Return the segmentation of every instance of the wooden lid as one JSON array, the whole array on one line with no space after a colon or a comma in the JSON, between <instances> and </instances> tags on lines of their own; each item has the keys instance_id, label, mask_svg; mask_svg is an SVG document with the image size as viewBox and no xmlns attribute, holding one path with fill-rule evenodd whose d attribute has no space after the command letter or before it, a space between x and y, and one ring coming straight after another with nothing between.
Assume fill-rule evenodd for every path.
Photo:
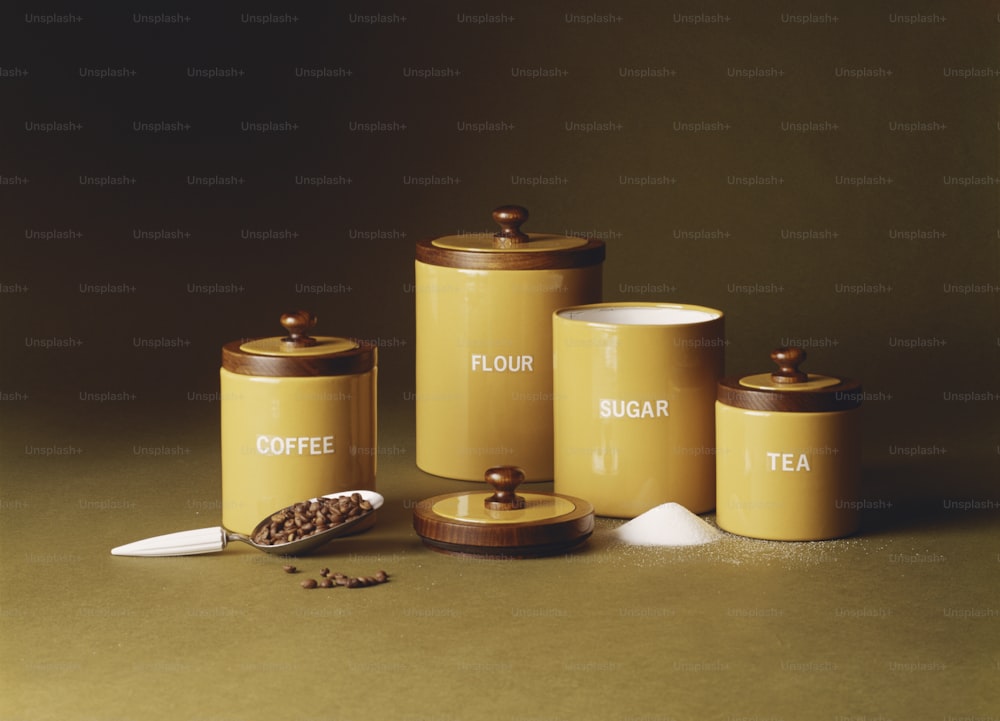
<instances>
[{"instance_id":1,"label":"wooden lid","mask_svg":"<svg viewBox=\"0 0 1000 721\"><path fill-rule=\"evenodd\" d=\"M602 263L605 257L605 245L603 241L551 234L521 232L520 227L528 218L528 210L520 206L509 205L496 208L492 217L501 227L495 234L477 233L450 236L418 242L416 249L416 261L438 266L484 270L536 270L584 267Z\"/></svg>"},{"instance_id":2,"label":"wooden lid","mask_svg":"<svg viewBox=\"0 0 1000 721\"><path fill-rule=\"evenodd\" d=\"M538 493L515 494L515 488L525 480L523 470L512 466L501 466L487 469L485 479L493 491L445 494L421 501L414 510L413 526L426 545L435 550L451 554L498 558L524 558L544 556L567 552L585 542L594 530L594 509L590 503L578 498L558 494Z\"/></svg>"},{"instance_id":3,"label":"wooden lid","mask_svg":"<svg viewBox=\"0 0 1000 721\"><path fill-rule=\"evenodd\" d=\"M287 332L287 336L232 341L222 347L222 367L231 372L244 375L276 377L308 377L357 374L366 372L374 367L377 359L376 349L370 345L345 338L307 335L307 331L316 325L317 318L307 311L300 310L283 314L279 320Z\"/></svg>"},{"instance_id":4,"label":"wooden lid","mask_svg":"<svg viewBox=\"0 0 1000 721\"><path fill-rule=\"evenodd\" d=\"M720 380L717 389L717 400L726 405L751 410L797 412L821 412L849 410L860 406L862 399L862 385L857 380L805 373L797 367L806 360L807 353L799 348L779 348L771 351L770 357L779 366L777 371L741 377L731 377Z\"/></svg>"}]
</instances>

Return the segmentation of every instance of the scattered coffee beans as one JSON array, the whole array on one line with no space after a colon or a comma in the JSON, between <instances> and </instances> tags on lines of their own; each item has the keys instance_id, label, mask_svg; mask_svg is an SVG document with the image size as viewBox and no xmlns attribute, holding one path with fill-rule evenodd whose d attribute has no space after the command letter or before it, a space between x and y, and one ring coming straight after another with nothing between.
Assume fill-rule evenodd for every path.
<instances>
[{"instance_id":1,"label":"scattered coffee beans","mask_svg":"<svg viewBox=\"0 0 1000 721\"><path fill-rule=\"evenodd\" d=\"M269 523L263 526L253 535L252 540L259 545L275 545L287 543L324 531L371 512L373 506L358 493L354 493L349 496L339 496L331 499L325 498L298 503L283 509L272 515Z\"/></svg>"},{"instance_id":2,"label":"scattered coffee beans","mask_svg":"<svg viewBox=\"0 0 1000 721\"><path fill-rule=\"evenodd\" d=\"M385 583L390 579L386 571L380 570L372 576L350 577L339 572L331 573L327 567L320 570L321 579L318 583L315 579L306 579L299 584L305 589L342 587L349 588L360 588Z\"/></svg>"},{"instance_id":3,"label":"scattered coffee beans","mask_svg":"<svg viewBox=\"0 0 1000 721\"><path fill-rule=\"evenodd\" d=\"M287 573L292 574L297 572L297 570L296 566L292 565L285 565L282 567L285 573Z\"/></svg>"}]
</instances>

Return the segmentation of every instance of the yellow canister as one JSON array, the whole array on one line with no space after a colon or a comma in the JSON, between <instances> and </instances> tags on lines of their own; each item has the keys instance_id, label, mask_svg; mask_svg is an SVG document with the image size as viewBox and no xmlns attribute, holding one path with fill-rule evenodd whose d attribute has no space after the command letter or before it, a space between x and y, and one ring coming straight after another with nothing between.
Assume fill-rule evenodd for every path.
<instances>
[{"instance_id":1,"label":"yellow canister","mask_svg":"<svg viewBox=\"0 0 1000 721\"><path fill-rule=\"evenodd\" d=\"M596 515L631 518L663 503L676 502L699 514L715 507L714 414L715 387L724 370L724 316L720 310L687 304L632 302L616 302L560 309L553 315L555 470L555 491L584 498L594 504Z\"/></svg>"},{"instance_id":2,"label":"yellow canister","mask_svg":"<svg viewBox=\"0 0 1000 721\"><path fill-rule=\"evenodd\" d=\"M542 233L522 233L520 227L529 214L520 206L501 206L492 215L501 227L500 232L454 235L417 243L415 264L416 346L416 464L427 473L460 480L483 481L483 467L510 465L515 459L529 481L549 480L553 477L552 394L552 312L563 306L600 301L602 293L602 265L606 250L602 241Z\"/></svg>"},{"instance_id":3,"label":"yellow canister","mask_svg":"<svg viewBox=\"0 0 1000 721\"><path fill-rule=\"evenodd\" d=\"M801 372L798 368L807 355L799 348L779 348L770 354L779 367L776 372L724 379L719 382L716 409L717 455L717 522L720 527L735 534L770 540L802 541L838 538L855 532L859 525L858 497L861 473L860 411L862 386L857 380Z\"/></svg>"},{"instance_id":4,"label":"yellow canister","mask_svg":"<svg viewBox=\"0 0 1000 721\"><path fill-rule=\"evenodd\" d=\"M377 435L376 400L377 352L374 347L345 338L306 335L316 319L302 310L280 317L288 336L234 341L223 346L220 374L221 394L222 520L226 529L247 534L268 514L302 500L352 489L375 490Z\"/></svg>"}]
</instances>

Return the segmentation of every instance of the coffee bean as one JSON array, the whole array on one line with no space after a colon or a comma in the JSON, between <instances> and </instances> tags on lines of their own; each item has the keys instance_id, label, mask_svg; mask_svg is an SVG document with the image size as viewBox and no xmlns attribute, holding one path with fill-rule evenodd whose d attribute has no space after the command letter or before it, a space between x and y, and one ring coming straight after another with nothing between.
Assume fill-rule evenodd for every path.
<instances>
[{"instance_id":1,"label":"coffee bean","mask_svg":"<svg viewBox=\"0 0 1000 721\"><path fill-rule=\"evenodd\" d=\"M251 539L260 545L274 545L287 543L325 530L374 511L370 502L365 500L359 493L354 493L349 496L338 496L331 499L321 498L314 501L294 504L271 515L268 524L263 526Z\"/></svg>"},{"instance_id":2,"label":"coffee bean","mask_svg":"<svg viewBox=\"0 0 1000 721\"><path fill-rule=\"evenodd\" d=\"M384 583L389 580L389 574L382 569L370 576L348 576L340 572L332 572L327 568L322 568L319 573L322 579L318 581L313 578L307 578L300 582L300 586L305 589L345 587L350 589L367 587ZM282 569L287 573L298 573L296 566L286 565Z\"/></svg>"}]
</instances>

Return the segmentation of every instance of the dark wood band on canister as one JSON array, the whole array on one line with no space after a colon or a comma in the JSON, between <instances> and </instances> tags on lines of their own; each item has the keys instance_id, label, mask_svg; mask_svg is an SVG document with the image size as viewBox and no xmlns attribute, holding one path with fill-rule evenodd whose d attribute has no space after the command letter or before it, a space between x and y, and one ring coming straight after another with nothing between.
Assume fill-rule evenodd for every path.
<instances>
[{"instance_id":1,"label":"dark wood band on canister","mask_svg":"<svg viewBox=\"0 0 1000 721\"><path fill-rule=\"evenodd\" d=\"M422 538L424 545L433 550L450 555L494 560L539 558L556 555L562 555L570 553L584 544L592 534L593 528L593 518L589 524L589 530L581 530L569 541L561 540L555 543L528 546L506 547L487 547L446 542L426 537Z\"/></svg>"},{"instance_id":2,"label":"dark wood band on canister","mask_svg":"<svg viewBox=\"0 0 1000 721\"><path fill-rule=\"evenodd\" d=\"M530 251L509 250L501 251L479 250L462 250L437 247L432 239L418 242L416 246L416 260L430 265L475 270L535 270L564 269L588 267L602 263L605 258L606 250L604 241L591 239L585 245L562 250Z\"/></svg>"},{"instance_id":3,"label":"dark wood band on canister","mask_svg":"<svg viewBox=\"0 0 1000 721\"><path fill-rule=\"evenodd\" d=\"M376 364L377 349L369 344L359 343L357 348L345 350L329 355L265 355L247 352L241 348L248 340L238 340L225 344L222 349L222 367L231 372L244 375L274 377L309 377L359 374L371 370Z\"/></svg>"},{"instance_id":4,"label":"dark wood band on canister","mask_svg":"<svg viewBox=\"0 0 1000 721\"><path fill-rule=\"evenodd\" d=\"M862 404L862 382L852 379L843 379L838 384L810 391L757 389L740 385L741 376L724 378L717 384L717 400L725 405L750 410L790 412L823 412L852 410Z\"/></svg>"}]
</instances>

